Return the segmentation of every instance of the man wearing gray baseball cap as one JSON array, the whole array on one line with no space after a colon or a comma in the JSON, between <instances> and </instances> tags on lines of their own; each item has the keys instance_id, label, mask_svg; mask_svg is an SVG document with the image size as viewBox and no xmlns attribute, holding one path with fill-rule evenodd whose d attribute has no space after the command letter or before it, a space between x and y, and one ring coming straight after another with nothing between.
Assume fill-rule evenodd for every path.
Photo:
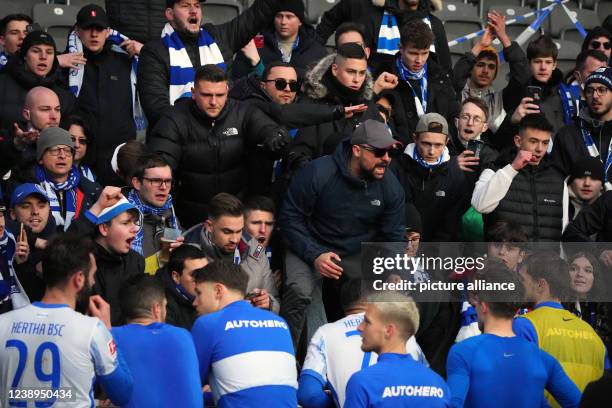
<instances>
[{"instance_id":1,"label":"man wearing gray baseball cap","mask_svg":"<svg viewBox=\"0 0 612 408\"><path fill-rule=\"evenodd\" d=\"M466 184L466 180L464 175L457 165L456 158L451 158L447 146L449 138L449 128L446 119L438 113L427 113L419 118L413 138L414 142L408 145L401 156L394 161L391 169L395 174L403 187L408 205L414 207L421 217L422 233L421 239L425 241L459 241L459 229L461 216L469 206L470 191ZM415 220L407 220L409 226Z\"/></svg>"},{"instance_id":2,"label":"man wearing gray baseball cap","mask_svg":"<svg viewBox=\"0 0 612 408\"><path fill-rule=\"evenodd\" d=\"M404 241L405 215L404 194L396 178L386 171L391 161L390 151L402 144L393 138L388 127L383 123L367 119L353 131L352 137L339 144L333 155L323 156L307 164L294 177L279 215L279 220L288 243L285 259L287 275L284 285L285 300L281 306L280 314L285 318L291 329L294 343L298 343L308 308L308 331L306 336L309 340L315 330L326 321L320 290L323 278L338 280L348 271L346 263L348 259L360 255L361 243L376 240L387 242Z\"/></svg>"},{"instance_id":3,"label":"man wearing gray baseball cap","mask_svg":"<svg viewBox=\"0 0 612 408\"><path fill-rule=\"evenodd\" d=\"M59 231L66 231L73 220L95 203L101 189L98 184L80 176L78 169L73 165L74 153L74 143L69 133L64 129L57 127L50 127L41 131L40 135L36 144L36 164L23 174L16 174L11 177L12 184L30 183L39 184L45 192L49 200L51 214Z\"/></svg>"}]
</instances>

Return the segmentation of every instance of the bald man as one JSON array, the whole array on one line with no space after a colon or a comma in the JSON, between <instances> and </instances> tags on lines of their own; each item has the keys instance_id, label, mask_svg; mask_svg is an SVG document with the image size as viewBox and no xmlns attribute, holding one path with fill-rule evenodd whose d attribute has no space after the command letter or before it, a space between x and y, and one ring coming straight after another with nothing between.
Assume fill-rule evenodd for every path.
<instances>
[{"instance_id":1,"label":"bald man","mask_svg":"<svg viewBox=\"0 0 612 408\"><path fill-rule=\"evenodd\" d=\"M51 89L40 86L32 88L26 95L25 103L21 111L22 121L26 121L24 126L14 121L12 131L7 135L0 135L5 139L0 145L0 175L4 174L20 161L29 161L34 158L35 144L41 131L49 127L58 127L61 119L61 108L59 99L57 94Z\"/></svg>"}]
</instances>

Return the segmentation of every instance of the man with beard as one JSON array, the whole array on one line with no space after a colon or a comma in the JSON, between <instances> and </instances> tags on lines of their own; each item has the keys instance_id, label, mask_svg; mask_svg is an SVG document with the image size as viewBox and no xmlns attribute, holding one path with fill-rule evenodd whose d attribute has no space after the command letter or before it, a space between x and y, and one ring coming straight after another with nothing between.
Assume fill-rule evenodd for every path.
<instances>
[{"instance_id":1,"label":"man with beard","mask_svg":"<svg viewBox=\"0 0 612 408\"><path fill-rule=\"evenodd\" d=\"M199 0L166 0L165 14L167 21L162 33L162 38L150 41L141 50L138 74L138 89L142 104L151 129L177 99L190 96L195 70L200 67L209 64L215 64L223 68L229 67L233 59L233 55L243 47L274 18L279 0L256 0L249 9L231 21L220 25L207 24L202 28L202 12Z\"/></svg>"},{"instance_id":2,"label":"man with beard","mask_svg":"<svg viewBox=\"0 0 612 408\"><path fill-rule=\"evenodd\" d=\"M414 301L402 294L393 292L380 292L369 297L363 320L357 328L362 338L361 350L365 352L374 352L378 354L377 363L353 374L347 384L345 407L369 408L378 407L449 407L451 396L448 387L442 378L432 370L417 361L407 352L406 343L419 329L419 311Z\"/></svg>"},{"instance_id":3,"label":"man with beard","mask_svg":"<svg viewBox=\"0 0 612 408\"><path fill-rule=\"evenodd\" d=\"M580 399L580 392L574 383L570 380L557 360L533 344L515 334L512 328L513 319L519 307L522 293L518 279L499 261L489 260L484 270L478 272L474 279L486 279L487 283L500 284L513 284L516 289L512 294L516 302L495 302L491 300L499 299L499 292L482 290L470 291L470 300L477 310L478 324L483 333L465 340L453 346L450 351L447 363L447 379L452 397L452 407L482 407L490 405L493 397L499 402L494 405L501 407L510 407L528 406L541 399L545 389L551 392L562 407L578 406ZM522 384L520 393L507 384Z\"/></svg>"},{"instance_id":4,"label":"man with beard","mask_svg":"<svg viewBox=\"0 0 612 408\"><path fill-rule=\"evenodd\" d=\"M96 203L72 224L70 231L85 236L94 238L95 244L94 253L98 270L95 288L96 293L100 295L110 304L111 312L111 322L114 327L125 323L120 307L119 295L121 289L132 279L144 274L144 260L142 256L130 248L140 228L142 216L138 209L127 200L121 193L120 188L108 186L104 189Z\"/></svg>"},{"instance_id":5,"label":"man with beard","mask_svg":"<svg viewBox=\"0 0 612 408\"><path fill-rule=\"evenodd\" d=\"M588 157L597 158L601 163L604 176L604 183L606 191L612 189L612 68L604 67L594 71L585 81L585 91L588 108L582 110L574 123L565 127L560 130L553 146L552 157L567 176L571 173L571 165L581 158Z\"/></svg>"},{"instance_id":6,"label":"man with beard","mask_svg":"<svg viewBox=\"0 0 612 408\"><path fill-rule=\"evenodd\" d=\"M390 151L399 145L385 124L372 120L366 120L353 133L350 140L344 140L336 149L333 155L324 156L309 163L294 177L279 215L279 222L282 226L287 244L285 263L286 278L284 284L284 297L280 312L291 328L294 344L299 343L308 305L313 304L314 315L308 317L307 341L317 328L327 321L322 307L321 290L323 278L338 280L343 276L342 258L359 255L361 243L376 240L384 242L400 242L405 240L405 208L403 191L394 175L385 173L391 161Z\"/></svg>"},{"instance_id":7,"label":"man with beard","mask_svg":"<svg viewBox=\"0 0 612 408\"><path fill-rule=\"evenodd\" d=\"M2 373L0 387L0 402L2 406L33 404L32 398L24 398L14 393L21 387L43 388L48 390L52 379L53 390L68 392L53 399L43 398L37 399L36 404L65 404L65 399L70 398L72 404L82 406L93 405L94 382L100 384L113 404L121 406L128 402L132 393L133 381L128 368L120 357L110 330L110 307L99 295L89 296L96 277L96 262L93 254L94 250L92 242L67 233L52 240L43 255L43 278L46 284L46 290L42 301L0 316L0 338L4 347L0 348L0 369ZM76 311L81 304L83 313L87 312L91 316L86 316ZM101 205L111 204L107 201Z\"/></svg>"},{"instance_id":8,"label":"man with beard","mask_svg":"<svg viewBox=\"0 0 612 408\"><path fill-rule=\"evenodd\" d=\"M340 141L350 136L357 125L368 119L381 119L373 99L374 93L373 79L367 68L367 57L363 47L355 43L347 43L338 47L337 52L326 57L319 62L307 73L304 85L305 93L304 102L325 105L329 107L360 105L359 109L345 116L329 121L300 129L295 136L293 144L289 147L286 159L286 166L289 171L295 171L311 160L333 152Z\"/></svg>"},{"instance_id":9,"label":"man with beard","mask_svg":"<svg viewBox=\"0 0 612 408\"><path fill-rule=\"evenodd\" d=\"M421 20L430 27L434 34L435 38L429 49L435 54L435 58L444 71L450 72L452 68L451 58L446 34L442 22L431 13L431 0L342 0L323 15L320 23L317 27L317 33L324 44L331 34L344 22L351 21L362 24L368 34L365 43L372 47L371 63L377 70L380 66L391 62L399 49L400 35L400 28L410 21Z\"/></svg>"},{"instance_id":10,"label":"man with beard","mask_svg":"<svg viewBox=\"0 0 612 408\"><path fill-rule=\"evenodd\" d=\"M244 208L242 202L236 197L226 193L220 193L211 199L209 214L206 221L193 227L185 232L185 243L197 244L204 252L209 260L225 260L242 266L249 278L247 290L250 302L257 307L278 312L279 306L278 291L271 273L264 246L258 242L257 237L244 236Z\"/></svg>"}]
</instances>

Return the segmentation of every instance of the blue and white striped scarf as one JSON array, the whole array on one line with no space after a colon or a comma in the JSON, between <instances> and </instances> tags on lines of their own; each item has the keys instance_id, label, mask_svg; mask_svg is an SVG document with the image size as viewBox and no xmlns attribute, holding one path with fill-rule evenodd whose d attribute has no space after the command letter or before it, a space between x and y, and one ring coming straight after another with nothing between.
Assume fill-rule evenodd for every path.
<instances>
[{"instance_id":1,"label":"blue and white striped scarf","mask_svg":"<svg viewBox=\"0 0 612 408\"><path fill-rule=\"evenodd\" d=\"M581 125L580 127L584 143L590 156L595 158L599 158L604 165L604 172L605 190L607 191L612 190L612 181L608 179L608 174L610 169L612 165L612 139L610 142L608 149L608 153L604 164L599 151L590 133L586 128L586 124L584 120L581 120Z\"/></svg>"},{"instance_id":2,"label":"blue and white striped scarf","mask_svg":"<svg viewBox=\"0 0 612 408\"><path fill-rule=\"evenodd\" d=\"M398 54L396 58L396 66L399 78L404 81L405 81L412 91L414 98L415 105L418 117L423 116L427 111L428 88L427 73L427 62L423 67L420 72L415 73L409 70L402 61L401 55ZM418 95L409 80L420 81L421 95Z\"/></svg>"},{"instance_id":3,"label":"blue and white striped scarf","mask_svg":"<svg viewBox=\"0 0 612 408\"><path fill-rule=\"evenodd\" d=\"M137 132L144 132L147 127L147 121L140 104L136 87L137 81L138 56L132 57L130 77L132 94L133 117ZM75 97L79 96L83 81L85 70L84 66L79 69L75 68L71 68L69 72L69 88ZM126 54L128 53L119 46L123 42L130 39L115 30L111 30L108 40L113 43L112 48L114 52ZM68 37L68 53L83 53L83 45L75 30L73 30Z\"/></svg>"},{"instance_id":4,"label":"blue and white striped scarf","mask_svg":"<svg viewBox=\"0 0 612 408\"><path fill-rule=\"evenodd\" d=\"M46 173L40 165L37 165L35 170L38 181L40 185L45 191L49 199L50 209L57 226L63 226L64 231L67 231L76 214L77 200L77 189L80 182L80 173L77 168L73 166L66 181L58 184L48 178ZM65 194L64 200L65 202L65 217L63 217L57 193L64 190Z\"/></svg>"},{"instance_id":5,"label":"blue and white striped scarf","mask_svg":"<svg viewBox=\"0 0 612 408\"><path fill-rule=\"evenodd\" d=\"M177 99L191 96L191 90L194 85L195 70L183 43L179 36L170 24L166 23L162 32L162 39L169 51L170 63L170 82L169 86L170 104L173 105ZM226 66L221 52L218 46L214 40L204 28L200 28L200 32L198 42L200 61L200 65L215 64L226 70Z\"/></svg>"},{"instance_id":6,"label":"blue and white striped scarf","mask_svg":"<svg viewBox=\"0 0 612 408\"><path fill-rule=\"evenodd\" d=\"M418 149L415 143L410 143L403 152L414 160L420 165L424 168L429 169L434 168L450 160L450 156L448 148L445 146L442 153L438 159L437 163L427 163L422 157L418 151Z\"/></svg>"},{"instance_id":7,"label":"blue and white striped scarf","mask_svg":"<svg viewBox=\"0 0 612 408\"><path fill-rule=\"evenodd\" d=\"M377 53L394 55L399 51L400 37L400 32L397 20L393 14L385 10L383 14L380 26L377 45ZM429 17L426 17L421 20L431 28L431 22ZM435 45L432 43L430 47L430 52L436 52Z\"/></svg>"},{"instance_id":8,"label":"blue and white striped scarf","mask_svg":"<svg viewBox=\"0 0 612 408\"><path fill-rule=\"evenodd\" d=\"M86 165L82 165L78 167L83 177L93 182L96 182L96 177L92 170L87 166Z\"/></svg>"},{"instance_id":9,"label":"blue and white striped scarf","mask_svg":"<svg viewBox=\"0 0 612 408\"><path fill-rule=\"evenodd\" d=\"M12 310L18 309L26 306L30 304L29 298L21 285L13 265L16 251L16 242L14 236L10 232L5 229L3 236L0 237L0 259L7 264L0 266L0 305L10 299L12 304Z\"/></svg>"},{"instance_id":10,"label":"blue and white striped scarf","mask_svg":"<svg viewBox=\"0 0 612 408\"><path fill-rule=\"evenodd\" d=\"M165 204L161 207L154 207L147 204L142 201L138 193L134 188L128 194L127 200L132 204L139 209L143 217L150 213L160 217L169 209L171 209L173 215L169 219L171 228L178 229L178 224L177 219L174 213L172 197L170 194ZM132 244L131 248L143 256L144 225L139 230Z\"/></svg>"},{"instance_id":11,"label":"blue and white striped scarf","mask_svg":"<svg viewBox=\"0 0 612 408\"><path fill-rule=\"evenodd\" d=\"M576 83L568 84L561 83L559 87L559 93L563 108L564 122L565 125L569 125L574 122L574 118L578 115L581 108L582 108L581 103L583 103L581 96L581 87Z\"/></svg>"}]
</instances>

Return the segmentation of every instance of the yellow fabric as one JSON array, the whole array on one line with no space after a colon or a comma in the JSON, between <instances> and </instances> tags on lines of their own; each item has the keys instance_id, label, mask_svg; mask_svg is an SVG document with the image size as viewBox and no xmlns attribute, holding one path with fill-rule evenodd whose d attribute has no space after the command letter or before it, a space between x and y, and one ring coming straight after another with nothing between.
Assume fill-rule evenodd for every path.
<instances>
[{"instance_id":1,"label":"yellow fabric","mask_svg":"<svg viewBox=\"0 0 612 408\"><path fill-rule=\"evenodd\" d=\"M588 383L598 379L604 374L605 347L601 339L589 324L577 317L567 310L548 307L540 307L523 316L531 321L537 333L539 347L554 357L559 361L565 372L582 392ZM552 407L560 407L547 391L546 397Z\"/></svg>"},{"instance_id":2,"label":"yellow fabric","mask_svg":"<svg viewBox=\"0 0 612 408\"><path fill-rule=\"evenodd\" d=\"M151 275L155 275L157 270L161 267L161 266L158 259L157 253L154 254L149 256L150 257L145 258L145 273Z\"/></svg>"}]
</instances>

